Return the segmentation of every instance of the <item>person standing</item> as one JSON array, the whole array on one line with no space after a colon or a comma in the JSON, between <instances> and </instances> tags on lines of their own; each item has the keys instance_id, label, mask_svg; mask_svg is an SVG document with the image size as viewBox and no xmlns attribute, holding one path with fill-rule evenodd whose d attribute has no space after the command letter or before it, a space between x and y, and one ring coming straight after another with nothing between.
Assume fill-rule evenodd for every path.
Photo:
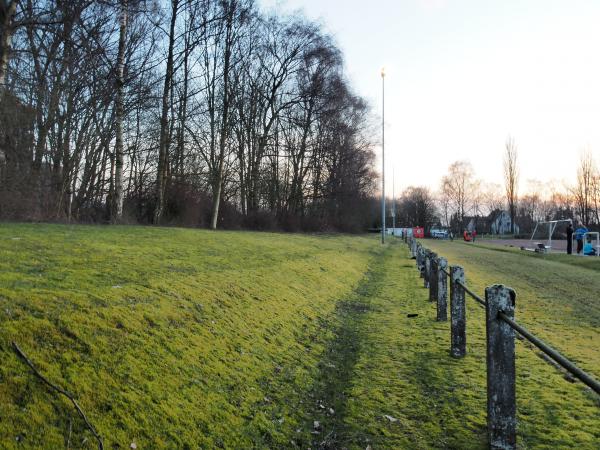
<instances>
[{"instance_id":1,"label":"person standing","mask_svg":"<svg viewBox=\"0 0 600 450\"><path fill-rule=\"evenodd\" d=\"M567 254L572 254L573 235L574 231L573 227L572 222L570 222L566 229L567 239Z\"/></svg>"},{"instance_id":2,"label":"person standing","mask_svg":"<svg viewBox=\"0 0 600 450\"><path fill-rule=\"evenodd\" d=\"M577 242L577 254L579 254L582 252L583 248L584 235L588 232L588 229L584 226L580 226L579 228L575 230L575 238Z\"/></svg>"}]
</instances>

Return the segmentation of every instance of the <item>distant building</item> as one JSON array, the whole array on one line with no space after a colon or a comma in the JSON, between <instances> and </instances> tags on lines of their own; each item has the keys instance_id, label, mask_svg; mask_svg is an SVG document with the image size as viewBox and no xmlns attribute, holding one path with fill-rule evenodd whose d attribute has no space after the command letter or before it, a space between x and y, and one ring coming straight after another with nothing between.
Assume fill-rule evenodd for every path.
<instances>
[{"instance_id":1,"label":"distant building","mask_svg":"<svg viewBox=\"0 0 600 450\"><path fill-rule=\"evenodd\" d=\"M509 234L512 232L511 227L511 221L510 214L504 210L493 210L487 217L475 216L466 216L464 219L464 229L471 232L472 232L476 229L478 234ZM516 234L520 234L520 227L515 222L514 233Z\"/></svg>"},{"instance_id":2,"label":"distant building","mask_svg":"<svg viewBox=\"0 0 600 450\"><path fill-rule=\"evenodd\" d=\"M496 210L491 213L488 217L490 225L490 234L507 234L512 233L511 220L510 214L504 210ZM519 234L520 228L515 222L514 227L514 234Z\"/></svg>"}]
</instances>

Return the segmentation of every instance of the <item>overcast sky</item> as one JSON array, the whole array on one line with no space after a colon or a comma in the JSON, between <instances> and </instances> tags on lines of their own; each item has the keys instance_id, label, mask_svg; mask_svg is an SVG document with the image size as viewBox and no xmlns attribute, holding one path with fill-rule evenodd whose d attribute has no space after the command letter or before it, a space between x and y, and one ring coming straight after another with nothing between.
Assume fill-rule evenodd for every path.
<instances>
[{"instance_id":1,"label":"overcast sky","mask_svg":"<svg viewBox=\"0 0 600 450\"><path fill-rule=\"evenodd\" d=\"M519 147L522 189L526 187L528 179L574 181L580 152L588 147L598 160L600 155L600 0L258 0L266 7L276 7L283 11L301 10L310 18L320 21L335 38L344 53L348 75L358 93L369 100L377 112L381 111L381 67L386 65L386 175L391 191L392 171L394 167L397 192L409 185L426 184L435 189L451 163L457 160L470 160L478 177L487 181L502 183L502 163L504 144L510 133Z\"/></svg>"}]
</instances>

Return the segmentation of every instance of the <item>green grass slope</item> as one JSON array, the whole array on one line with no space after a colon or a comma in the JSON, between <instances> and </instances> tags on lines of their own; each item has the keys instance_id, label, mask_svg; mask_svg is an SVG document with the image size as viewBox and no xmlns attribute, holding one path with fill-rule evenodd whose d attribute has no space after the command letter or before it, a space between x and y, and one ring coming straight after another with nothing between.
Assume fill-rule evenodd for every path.
<instances>
[{"instance_id":1,"label":"green grass slope","mask_svg":"<svg viewBox=\"0 0 600 450\"><path fill-rule=\"evenodd\" d=\"M404 245L396 242L381 248L377 237L311 236L131 227L76 227L41 225L0 225L0 448L95 448L94 438L74 412L72 405L40 382L10 348L15 340L49 379L73 392L109 449L149 448L279 448L418 449L441 448L472 449L485 447L485 333L481 310L471 303L468 311L469 355L460 361L449 357L449 324L434 322L435 312ZM576 384L565 381L561 374L520 342L518 348L519 441L521 448L596 448L600 438L599 400ZM577 305L552 325L575 335ZM541 309L539 317L527 315L528 325L549 320L552 312ZM479 287L488 281L467 267L469 282ZM520 295L517 318L528 308ZM592 358L587 368L592 372L598 367ZM466 251L456 246L456 259ZM591 342L582 355L592 351Z\"/></svg>"},{"instance_id":2,"label":"green grass slope","mask_svg":"<svg viewBox=\"0 0 600 450\"><path fill-rule=\"evenodd\" d=\"M303 425L296 409L313 377L323 346L316 338L320 319L335 309L336 300L355 287L378 249L373 240L357 237L308 237L275 234L210 232L190 230L131 227L73 227L42 225L1 225L0 236L0 446L64 448L71 419L76 433L71 442L88 439L87 447L95 446L68 402L47 391L15 355L9 345L14 339L47 377L75 393L81 405L106 441L106 448L128 448L134 441L139 448L236 448L285 446Z\"/></svg>"}]
</instances>

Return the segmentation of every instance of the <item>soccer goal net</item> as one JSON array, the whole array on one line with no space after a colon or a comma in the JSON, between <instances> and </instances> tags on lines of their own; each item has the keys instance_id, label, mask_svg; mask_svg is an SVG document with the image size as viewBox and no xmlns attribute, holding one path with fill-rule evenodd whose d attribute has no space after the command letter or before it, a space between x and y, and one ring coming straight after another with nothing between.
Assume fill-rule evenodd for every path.
<instances>
[{"instance_id":1,"label":"soccer goal net","mask_svg":"<svg viewBox=\"0 0 600 450\"><path fill-rule=\"evenodd\" d=\"M547 247L552 247L552 241L555 236L555 232L560 229L562 232L569 223L573 223L571 219L565 219L563 220L543 221L537 222L531 237L530 241L544 242Z\"/></svg>"}]
</instances>

